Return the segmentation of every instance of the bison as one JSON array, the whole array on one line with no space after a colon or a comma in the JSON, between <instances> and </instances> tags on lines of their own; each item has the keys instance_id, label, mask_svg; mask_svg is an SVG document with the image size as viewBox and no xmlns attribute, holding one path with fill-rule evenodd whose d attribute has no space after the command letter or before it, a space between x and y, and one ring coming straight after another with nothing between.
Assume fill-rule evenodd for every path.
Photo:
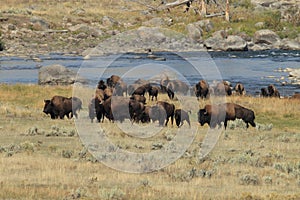
<instances>
[{"instance_id":1,"label":"bison","mask_svg":"<svg viewBox=\"0 0 300 200\"><path fill-rule=\"evenodd\" d=\"M107 86L103 80L100 80L98 83L97 88L100 89L104 90L108 87Z\"/></svg>"},{"instance_id":2,"label":"bison","mask_svg":"<svg viewBox=\"0 0 300 200\"><path fill-rule=\"evenodd\" d=\"M174 104L171 104L167 102L162 101L158 101L157 104L158 105L162 106L164 109L166 114L165 117L166 123L165 121L165 125L166 127L169 121L169 118L171 118L171 124L173 125L174 118L175 106Z\"/></svg>"},{"instance_id":3,"label":"bison","mask_svg":"<svg viewBox=\"0 0 300 200\"><path fill-rule=\"evenodd\" d=\"M280 94L276 87L272 84L268 86L268 93L270 97L279 97L280 99Z\"/></svg>"},{"instance_id":4,"label":"bison","mask_svg":"<svg viewBox=\"0 0 300 200\"><path fill-rule=\"evenodd\" d=\"M229 96L232 95L232 90L230 84L226 81L222 81L224 82L219 82L214 89L214 94L217 95L225 95Z\"/></svg>"},{"instance_id":5,"label":"bison","mask_svg":"<svg viewBox=\"0 0 300 200\"><path fill-rule=\"evenodd\" d=\"M163 126L167 116L166 112L163 106L158 104L157 104L150 107L148 107L145 109L144 116L142 120L143 121L150 121L150 118L153 122L158 121L160 126Z\"/></svg>"},{"instance_id":6,"label":"bison","mask_svg":"<svg viewBox=\"0 0 300 200\"><path fill-rule=\"evenodd\" d=\"M243 84L241 83L237 83L234 88L235 91L237 95L245 95L246 93L246 91Z\"/></svg>"},{"instance_id":7,"label":"bison","mask_svg":"<svg viewBox=\"0 0 300 200\"><path fill-rule=\"evenodd\" d=\"M66 116L69 118L75 116L76 118L78 117L77 112L78 111L81 109L82 109L82 102L79 98L75 97L71 97L69 98L61 96L55 95L57 96L53 96L51 100L44 100L45 105L44 106L43 112L46 114L50 114L51 118L51 119L55 119L59 117L62 119ZM71 112L71 116L69 115Z\"/></svg>"},{"instance_id":8,"label":"bison","mask_svg":"<svg viewBox=\"0 0 300 200\"><path fill-rule=\"evenodd\" d=\"M176 124L178 128L182 126L184 121L185 121L189 124L189 128L190 126L191 128L190 121L189 117L188 112L187 112L182 109L176 109L174 115ZM191 112L190 110L189 113Z\"/></svg>"},{"instance_id":9,"label":"bison","mask_svg":"<svg viewBox=\"0 0 300 200\"><path fill-rule=\"evenodd\" d=\"M135 100L144 104L146 104L146 98L144 96L138 95L132 95L134 96L130 97L131 100Z\"/></svg>"},{"instance_id":10,"label":"bison","mask_svg":"<svg viewBox=\"0 0 300 200\"><path fill-rule=\"evenodd\" d=\"M212 105L207 105L202 109L199 110L198 115L198 121L202 127L206 122L210 127L214 128L218 125L219 127L223 121L224 123L225 130L226 129L228 120L242 119L246 124L247 129L248 128L250 123L254 128L256 125L254 121L255 117L255 113L251 110L240 105L232 103L224 103L226 104Z\"/></svg>"},{"instance_id":11,"label":"bison","mask_svg":"<svg viewBox=\"0 0 300 200\"><path fill-rule=\"evenodd\" d=\"M280 98L280 94L279 92L273 84L271 84L266 88L261 88L261 96L264 97L276 97Z\"/></svg>"},{"instance_id":12,"label":"bison","mask_svg":"<svg viewBox=\"0 0 300 200\"><path fill-rule=\"evenodd\" d=\"M197 97L197 100L199 100L199 98L203 99L208 97L209 91L209 87L208 83L204 80L200 80L195 86L194 88L196 97Z\"/></svg>"},{"instance_id":13,"label":"bison","mask_svg":"<svg viewBox=\"0 0 300 200\"><path fill-rule=\"evenodd\" d=\"M120 77L116 75L112 75L111 77L106 80L107 86L114 88L116 84L117 83L122 79Z\"/></svg>"},{"instance_id":14,"label":"bison","mask_svg":"<svg viewBox=\"0 0 300 200\"><path fill-rule=\"evenodd\" d=\"M157 86L150 86L148 89L149 99L149 101L151 96L153 98L151 99L153 102L154 96L157 102L157 98L159 89Z\"/></svg>"}]
</instances>

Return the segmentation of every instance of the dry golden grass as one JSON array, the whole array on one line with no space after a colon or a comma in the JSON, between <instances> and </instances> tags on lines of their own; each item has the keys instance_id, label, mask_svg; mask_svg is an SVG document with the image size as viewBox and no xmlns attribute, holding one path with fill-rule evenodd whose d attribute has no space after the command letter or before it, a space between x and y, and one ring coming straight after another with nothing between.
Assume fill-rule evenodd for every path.
<instances>
[{"instance_id":1,"label":"dry golden grass","mask_svg":"<svg viewBox=\"0 0 300 200\"><path fill-rule=\"evenodd\" d=\"M200 162L198 158L199 149L207 130L207 126L200 127L194 120L192 125L198 127L196 137L184 156L165 168L147 174L132 174L114 170L99 162L95 162L89 154L83 156L84 148L79 137L34 135L30 136L26 135L27 130L34 126L41 130L49 131L54 126L69 130L74 128L74 120L52 120L42 113L43 100L57 94L68 96L72 95L72 87L45 87L33 85L2 85L0 87L0 138L0 199L73 199L77 198L88 199L279 199L299 199L300 175L299 149L300 135L298 122L300 117L299 101L286 99L267 99L247 97L228 97L227 102L235 102L254 110L257 117L256 122L263 124L273 123L273 129L269 131L257 130L251 127L247 130L241 128L224 130L216 146L206 159ZM110 129L112 135L110 139L129 151L137 152L148 151L153 143L159 141L166 141L164 134L158 135L145 141L124 134L116 128ZM104 124L98 124L104 129L112 128L106 120ZM86 111L86 104L80 113L80 117L85 117ZM168 126L164 131L177 131L175 127ZM199 103L198 107L202 107L207 101ZM70 157L66 156L63 152L70 152ZM136 144L143 146L141 150L137 148ZM195 120L196 114L190 115ZM167 99L165 95L159 99ZM173 102L178 106L179 102Z\"/></svg>"}]
</instances>

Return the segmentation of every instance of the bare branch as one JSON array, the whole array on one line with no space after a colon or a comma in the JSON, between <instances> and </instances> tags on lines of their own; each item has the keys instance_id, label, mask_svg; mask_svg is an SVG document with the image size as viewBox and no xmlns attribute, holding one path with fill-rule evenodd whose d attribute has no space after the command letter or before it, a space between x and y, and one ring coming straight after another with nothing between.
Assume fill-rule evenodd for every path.
<instances>
[{"instance_id":1,"label":"bare branch","mask_svg":"<svg viewBox=\"0 0 300 200\"><path fill-rule=\"evenodd\" d=\"M194 0L177 0L177 1L165 4L162 5L158 7L158 10L163 10L171 8L182 5L192 2Z\"/></svg>"}]
</instances>

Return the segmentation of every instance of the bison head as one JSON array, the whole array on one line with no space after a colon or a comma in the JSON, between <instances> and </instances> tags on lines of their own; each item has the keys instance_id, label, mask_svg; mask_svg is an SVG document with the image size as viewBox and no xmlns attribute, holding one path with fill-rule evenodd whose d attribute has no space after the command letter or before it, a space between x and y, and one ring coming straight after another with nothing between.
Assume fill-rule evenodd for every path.
<instances>
[{"instance_id":1,"label":"bison head","mask_svg":"<svg viewBox=\"0 0 300 200\"><path fill-rule=\"evenodd\" d=\"M205 109L200 109L198 113L198 121L202 127L206 122L209 126L210 125L211 117L207 112Z\"/></svg>"},{"instance_id":2,"label":"bison head","mask_svg":"<svg viewBox=\"0 0 300 200\"><path fill-rule=\"evenodd\" d=\"M51 115L51 119L55 119L56 117L55 113L54 112L54 107L51 101L52 100L44 100L45 105L44 106L43 112L46 114L50 114Z\"/></svg>"}]
</instances>

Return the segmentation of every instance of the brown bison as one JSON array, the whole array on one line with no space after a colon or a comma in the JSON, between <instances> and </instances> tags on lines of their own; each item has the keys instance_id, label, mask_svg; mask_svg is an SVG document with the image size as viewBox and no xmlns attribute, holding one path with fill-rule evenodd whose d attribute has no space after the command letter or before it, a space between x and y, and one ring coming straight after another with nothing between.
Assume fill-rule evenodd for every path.
<instances>
[{"instance_id":1,"label":"brown bison","mask_svg":"<svg viewBox=\"0 0 300 200\"><path fill-rule=\"evenodd\" d=\"M217 95L225 95L230 96L232 95L232 91L230 83L226 82L228 81L222 81L224 82L219 82L214 89L214 94Z\"/></svg>"},{"instance_id":2,"label":"brown bison","mask_svg":"<svg viewBox=\"0 0 300 200\"><path fill-rule=\"evenodd\" d=\"M291 98L293 99L297 99L300 100L300 93L296 93L293 95L292 96Z\"/></svg>"},{"instance_id":3,"label":"brown bison","mask_svg":"<svg viewBox=\"0 0 300 200\"><path fill-rule=\"evenodd\" d=\"M108 87L107 86L103 80L100 80L98 83L97 88L100 89L104 90Z\"/></svg>"},{"instance_id":4,"label":"brown bison","mask_svg":"<svg viewBox=\"0 0 300 200\"><path fill-rule=\"evenodd\" d=\"M163 126L165 122L166 118L166 112L163 106L157 104L150 107L146 107L142 115L141 121L144 122L150 122L151 119L152 121L153 122L158 121L160 126Z\"/></svg>"},{"instance_id":5,"label":"brown bison","mask_svg":"<svg viewBox=\"0 0 300 200\"><path fill-rule=\"evenodd\" d=\"M43 112L46 114L50 114L51 118L51 119L55 119L59 117L62 119L66 116L69 118L73 117L73 114L76 118L78 117L77 112L78 111L81 109L82 109L82 102L79 98L75 97L71 97L69 98L61 96L55 96L50 100L44 100L45 105L44 106ZM69 115L71 112L71 116Z\"/></svg>"},{"instance_id":6,"label":"brown bison","mask_svg":"<svg viewBox=\"0 0 300 200\"><path fill-rule=\"evenodd\" d=\"M237 83L234 88L235 91L237 95L245 95L246 93L246 91L243 84L241 83Z\"/></svg>"},{"instance_id":7,"label":"brown bison","mask_svg":"<svg viewBox=\"0 0 300 200\"><path fill-rule=\"evenodd\" d=\"M144 104L146 104L146 98L144 96L138 95L134 95L130 97L131 100L135 100Z\"/></svg>"},{"instance_id":8,"label":"brown bison","mask_svg":"<svg viewBox=\"0 0 300 200\"><path fill-rule=\"evenodd\" d=\"M273 84L271 84L266 88L261 88L261 96L264 97L276 97L280 98L280 94L279 92Z\"/></svg>"},{"instance_id":9,"label":"brown bison","mask_svg":"<svg viewBox=\"0 0 300 200\"><path fill-rule=\"evenodd\" d=\"M203 99L208 97L209 91L209 87L208 83L204 80L200 80L195 86L194 88L196 97L197 97L197 100L199 100L199 98Z\"/></svg>"},{"instance_id":10,"label":"brown bison","mask_svg":"<svg viewBox=\"0 0 300 200\"><path fill-rule=\"evenodd\" d=\"M92 123L94 121L92 120L96 117L98 122L103 122L104 120L104 108L102 103L100 103L100 101L96 98L92 98L89 103L88 106L89 113L89 117L91 120Z\"/></svg>"},{"instance_id":11,"label":"brown bison","mask_svg":"<svg viewBox=\"0 0 300 200\"><path fill-rule=\"evenodd\" d=\"M121 78L120 77L116 75L112 75L111 77L106 80L107 86L114 88L117 83L120 82Z\"/></svg>"},{"instance_id":12,"label":"brown bison","mask_svg":"<svg viewBox=\"0 0 300 200\"><path fill-rule=\"evenodd\" d=\"M261 93L260 93L262 97L268 97L269 96L268 92L266 88L261 88Z\"/></svg>"},{"instance_id":13,"label":"brown bison","mask_svg":"<svg viewBox=\"0 0 300 200\"><path fill-rule=\"evenodd\" d=\"M165 121L165 125L166 127L169 121L169 118L171 118L171 124L173 125L174 118L175 106L174 104L171 104L167 102L162 101L158 101L157 104L158 105L162 106L164 109L166 114L165 117L166 123Z\"/></svg>"},{"instance_id":14,"label":"brown bison","mask_svg":"<svg viewBox=\"0 0 300 200\"><path fill-rule=\"evenodd\" d=\"M174 118L175 116L175 121L178 128L182 126L184 121L185 121L189 124L189 128L190 126L191 128L190 121L189 117L188 112L187 112L182 109L176 109L175 111ZM189 113L191 112L190 110Z\"/></svg>"},{"instance_id":15,"label":"brown bison","mask_svg":"<svg viewBox=\"0 0 300 200\"><path fill-rule=\"evenodd\" d=\"M156 86L150 86L148 89L149 99L149 101L151 96L153 98L151 99L153 102L154 96L157 102L158 91L159 93L159 88Z\"/></svg>"},{"instance_id":16,"label":"brown bison","mask_svg":"<svg viewBox=\"0 0 300 200\"><path fill-rule=\"evenodd\" d=\"M114 97L112 97L108 99L103 102L104 115L111 121L118 121L122 122L126 119L130 119L129 108L129 99L122 97L112 96Z\"/></svg>"},{"instance_id":17,"label":"brown bison","mask_svg":"<svg viewBox=\"0 0 300 200\"><path fill-rule=\"evenodd\" d=\"M280 99L280 94L276 87L272 84L268 86L268 93L270 97L279 97Z\"/></svg>"},{"instance_id":18,"label":"brown bison","mask_svg":"<svg viewBox=\"0 0 300 200\"><path fill-rule=\"evenodd\" d=\"M253 111L237 104L231 103L224 103L226 104L212 105L207 105L202 109L199 110L198 115L198 121L201 125L202 127L206 122L210 127L214 128L218 125L219 127L223 121L224 123L225 130L226 129L228 120L242 119L246 124L247 129L249 126L249 122L254 128L256 125L254 121L255 117L255 116Z\"/></svg>"}]
</instances>

